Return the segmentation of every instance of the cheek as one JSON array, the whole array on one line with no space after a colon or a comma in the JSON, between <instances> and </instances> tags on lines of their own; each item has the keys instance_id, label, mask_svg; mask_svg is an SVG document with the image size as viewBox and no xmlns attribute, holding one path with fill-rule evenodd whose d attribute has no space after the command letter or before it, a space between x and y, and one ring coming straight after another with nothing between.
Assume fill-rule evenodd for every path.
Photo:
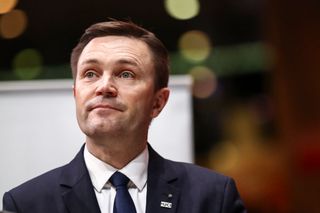
<instances>
[{"instance_id":1,"label":"cheek","mask_svg":"<svg viewBox=\"0 0 320 213\"><path fill-rule=\"evenodd\" d=\"M77 102L81 102L87 98L89 94L89 89L86 87L85 87L78 85L79 86L75 86L74 89L74 96Z\"/></svg>"},{"instance_id":2,"label":"cheek","mask_svg":"<svg viewBox=\"0 0 320 213\"><path fill-rule=\"evenodd\" d=\"M141 94L137 100L133 103L137 105L136 109L137 108L138 113L142 113L149 116L152 115L153 105L154 105L153 100L153 94L151 93L144 93L146 94Z\"/></svg>"},{"instance_id":3,"label":"cheek","mask_svg":"<svg viewBox=\"0 0 320 213\"><path fill-rule=\"evenodd\" d=\"M88 96L85 92L84 90L75 89L74 91L75 95L74 97L75 99L76 109L77 113L83 114L82 113L85 109L85 104L88 98Z\"/></svg>"},{"instance_id":4,"label":"cheek","mask_svg":"<svg viewBox=\"0 0 320 213\"><path fill-rule=\"evenodd\" d=\"M74 96L77 108L78 108L78 106L81 102L81 96L82 98L81 94L82 93L80 93L76 90L74 90L74 92L75 96Z\"/></svg>"}]
</instances>

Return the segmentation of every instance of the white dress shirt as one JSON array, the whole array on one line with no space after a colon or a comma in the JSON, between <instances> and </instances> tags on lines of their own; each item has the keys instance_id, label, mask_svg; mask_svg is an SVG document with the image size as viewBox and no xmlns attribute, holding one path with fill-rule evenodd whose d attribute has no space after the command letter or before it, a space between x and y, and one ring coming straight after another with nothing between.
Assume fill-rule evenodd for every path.
<instances>
[{"instance_id":1,"label":"white dress shirt","mask_svg":"<svg viewBox=\"0 0 320 213\"><path fill-rule=\"evenodd\" d=\"M112 176L114 172L118 171L126 175L130 180L128 189L131 196L135 205L137 213L145 213L146 211L147 180L148 162L149 155L147 147L144 150L144 151L120 170L117 169L100 160L93 155L89 151L85 145L84 154L84 158L86 166L88 170L94 189L99 206L102 213L113 213L113 206L116 193L115 189L108 180Z\"/></svg>"}]
</instances>

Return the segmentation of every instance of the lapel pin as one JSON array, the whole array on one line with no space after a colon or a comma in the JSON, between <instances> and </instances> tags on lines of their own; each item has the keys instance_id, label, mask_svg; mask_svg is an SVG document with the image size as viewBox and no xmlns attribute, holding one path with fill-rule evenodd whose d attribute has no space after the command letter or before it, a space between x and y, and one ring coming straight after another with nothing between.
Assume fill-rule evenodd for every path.
<instances>
[{"instance_id":1,"label":"lapel pin","mask_svg":"<svg viewBox=\"0 0 320 213\"><path fill-rule=\"evenodd\" d=\"M174 196L171 194L172 193L168 194L168 198L172 198Z\"/></svg>"},{"instance_id":2,"label":"lapel pin","mask_svg":"<svg viewBox=\"0 0 320 213\"><path fill-rule=\"evenodd\" d=\"M171 209L172 207L172 203L163 201L162 200L160 206L164 208L168 208Z\"/></svg>"}]
</instances>

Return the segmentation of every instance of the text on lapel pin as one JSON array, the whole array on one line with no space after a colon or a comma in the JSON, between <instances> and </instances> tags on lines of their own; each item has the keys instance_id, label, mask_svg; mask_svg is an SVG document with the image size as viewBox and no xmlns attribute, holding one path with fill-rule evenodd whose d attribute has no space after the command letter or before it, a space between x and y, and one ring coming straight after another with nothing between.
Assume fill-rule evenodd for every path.
<instances>
[{"instance_id":1,"label":"text on lapel pin","mask_svg":"<svg viewBox=\"0 0 320 213\"><path fill-rule=\"evenodd\" d=\"M160 206L164 208L172 208L172 203L163 201L162 200Z\"/></svg>"}]
</instances>

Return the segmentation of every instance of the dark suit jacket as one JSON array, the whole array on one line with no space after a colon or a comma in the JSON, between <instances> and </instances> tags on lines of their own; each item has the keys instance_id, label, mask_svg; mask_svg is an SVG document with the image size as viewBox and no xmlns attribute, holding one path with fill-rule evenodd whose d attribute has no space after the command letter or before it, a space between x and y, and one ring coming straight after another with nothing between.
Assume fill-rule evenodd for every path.
<instances>
[{"instance_id":1,"label":"dark suit jacket","mask_svg":"<svg viewBox=\"0 0 320 213\"><path fill-rule=\"evenodd\" d=\"M146 213L241 213L246 211L237 191L234 181L230 178L191 164L181 163L170 161L163 158L154 151L149 144L149 159L147 187L147 200ZM3 206L4 210L21 213L99 213L100 211L89 175L84 161L83 147L73 160L68 164L62 167L52 170L21 185L5 193L3 199ZM171 208L165 208L160 205L162 201L172 204Z\"/></svg>"}]
</instances>

